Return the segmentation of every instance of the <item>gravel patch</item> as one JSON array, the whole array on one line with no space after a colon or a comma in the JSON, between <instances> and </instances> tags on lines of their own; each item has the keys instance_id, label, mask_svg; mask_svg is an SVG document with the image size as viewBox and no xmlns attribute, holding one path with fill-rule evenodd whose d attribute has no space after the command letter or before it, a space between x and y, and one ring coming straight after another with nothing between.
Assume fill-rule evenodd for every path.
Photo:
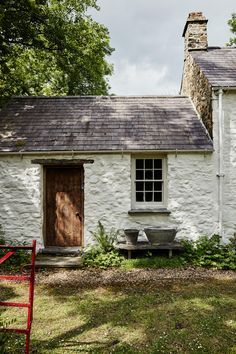
<instances>
[{"instance_id":1,"label":"gravel patch","mask_svg":"<svg viewBox=\"0 0 236 354\"><path fill-rule=\"evenodd\" d=\"M36 282L39 284L54 286L69 286L85 288L104 286L123 286L127 287L141 285L154 284L158 285L162 281L184 280L193 281L205 280L206 281L210 279L222 281L236 281L236 271L224 271L192 267L182 269L140 269L124 270L116 269L102 270L98 269L74 270L65 270L45 272L46 271L36 273Z\"/></svg>"}]
</instances>

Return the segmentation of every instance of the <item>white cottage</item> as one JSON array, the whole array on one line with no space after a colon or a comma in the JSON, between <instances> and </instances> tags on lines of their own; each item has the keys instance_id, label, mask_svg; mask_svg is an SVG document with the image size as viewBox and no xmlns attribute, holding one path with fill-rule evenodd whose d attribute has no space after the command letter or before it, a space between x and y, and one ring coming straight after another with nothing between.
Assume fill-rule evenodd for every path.
<instances>
[{"instance_id":1,"label":"white cottage","mask_svg":"<svg viewBox=\"0 0 236 354\"><path fill-rule=\"evenodd\" d=\"M236 213L234 205L236 198L236 48L207 48L206 20L201 13L191 13L184 29L185 45L185 65L180 96L172 97L149 96L139 97L120 97L116 96L102 97L17 97L10 99L0 112L0 221L7 238L28 241L35 238L41 247L56 246L66 247L89 245L92 233L99 219L108 228L120 229L134 227L142 229L148 226L169 226L178 228L178 238L185 237L194 239L203 234L220 233L226 239L236 231Z\"/></svg>"}]
</instances>

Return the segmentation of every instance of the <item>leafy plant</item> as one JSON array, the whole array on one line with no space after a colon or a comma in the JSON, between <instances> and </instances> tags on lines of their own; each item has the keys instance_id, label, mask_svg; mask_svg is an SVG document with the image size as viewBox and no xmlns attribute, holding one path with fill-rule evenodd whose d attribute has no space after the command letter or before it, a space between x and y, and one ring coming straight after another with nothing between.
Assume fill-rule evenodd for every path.
<instances>
[{"instance_id":1,"label":"leafy plant","mask_svg":"<svg viewBox=\"0 0 236 354\"><path fill-rule=\"evenodd\" d=\"M99 10L95 0L42 0L38 1L32 0L8 0L0 2L0 96L29 95L103 95L108 93L109 87L107 76L112 74L112 66L105 60L114 51L110 46L109 30L103 25L93 20L88 10Z\"/></svg>"},{"instance_id":2,"label":"leafy plant","mask_svg":"<svg viewBox=\"0 0 236 354\"><path fill-rule=\"evenodd\" d=\"M85 253L83 260L83 264L87 266L100 267L98 268L106 269L110 267L119 267L123 261L125 257L120 256L118 252L113 250L108 252L109 253L104 253L100 252L95 249L89 250L89 251Z\"/></svg>"},{"instance_id":3,"label":"leafy plant","mask_svg":"<svg viewBox=\"0 0 236 354\"><path fill-rule=\"evenodd\" d=\"M4 332L0 332L0 351L2 354L9 353L7 346L9 338L10 338L11 334L8 333L3 331ZM11 321L3 322L0 318L0 328L6 328L17 320L14 319L10 320Z\"/></svg>"},{"instance_id":4,"label":"leafy plant","mask_svg":"<svg viewBox=\"0 0 236 354\"><path fill-rule=\"evenodd\" d=\"M104 269L110 267L116 267L120 266L125 257L120 256L118 252L114 249L114 244L117 240L118 235L119 231L112 229L107 233L101 221L98 221L98 225L96 231L92 232L93 238L96 244L90 247L85 253L83 257L83 265L90 266L99 267Z\"/></svg>"},{"instance_id":5,"label":"leafy plant","mask_svg":"<svg viewBox=\"0 0 236 354\"><path fill-rule=\"evenodd\" d=\"M114 250L114 244L117 240L117 239L119 232L119 231L112 229L108 232L107 233L101 221L98 221L98 225L96 231L94 232L92 232L93 237L97 244L97 247L102 251L100 252L106 253L111 251Z\"/></svg>"},{"instance_id":6,"label":"leafy plant","mask_svg":"<svg viewBox=\"0 0 236 354\"><path fill-rule=\"evenodd\" d=\"M218 269L229 269L236 270L236 243L235 238L231 239L228 244L222 244L220 235L214 235L210 237L205 236L201 236L198 240L194 241L187 240L183 240L182 243L185 249L185 251L182 256L182 258L185 262L194 264L194 265L206 267L214 267Z\"/></svg>"},{"instance_id":7,"label":"leafy plant","mask_svg":"<svg viewBox=\"0 0 236 354\"><path fill-rule=\"evenodd\" d=\"M228 22L228 24L230 27L230 31L233 33L234 37L231 37L228 43L227 44L228 46L232 46L236 44L236 13L233 13L231 18Z\"/></svg>"},{"instance_id":8,"label":"leafy plant","mask_svg":"<svg viewBox=\"0 0 236 354\"><path fill-rule=\"evenodd\" d=\"M28 264L30 259L30 256L28 251L20 250L16 250L14 254L2 264L0 269L2 270L2 269L12 272L10 271L15 271L19 269L20 268L24 267L24 265ZM8 241L5 237L5 233L2 227L2 225L0 225L0 244L4 245L19 246L23 246L27 244L24 241L23 243L16 240L12 240ZM8 250L4 249L0 249L0 258L6 254Z\"/></svg>"},{"instance_id":9,"label":"leafy plant","mask_svg":"<svg viewBox=\"0 0 236 354\"><path fill-rule=\"evenodd\" d=\"M5 243L4 238L5 240L5 233L1 224L0 225L0 244L4 244Z\"/></svg>"}]
</instances>

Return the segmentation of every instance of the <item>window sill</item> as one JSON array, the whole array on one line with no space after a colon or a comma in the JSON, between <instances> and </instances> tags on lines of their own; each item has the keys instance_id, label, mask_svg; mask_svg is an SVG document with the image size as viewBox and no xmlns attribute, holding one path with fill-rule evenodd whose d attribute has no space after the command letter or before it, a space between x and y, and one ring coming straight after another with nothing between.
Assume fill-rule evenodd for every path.
<instances>
[{"instance_id":1,"label":"window sill","mask_svg":"<svg viewBox=\"0 0 236 354\"><path fill-rule=\"evenodd\" d=\"M164 214L169 215L171 213L168 209L164 208L159 208L157 209L132 209L128 211L129 216L130 215L145 214Z\"/></svg>"}]
</instances>

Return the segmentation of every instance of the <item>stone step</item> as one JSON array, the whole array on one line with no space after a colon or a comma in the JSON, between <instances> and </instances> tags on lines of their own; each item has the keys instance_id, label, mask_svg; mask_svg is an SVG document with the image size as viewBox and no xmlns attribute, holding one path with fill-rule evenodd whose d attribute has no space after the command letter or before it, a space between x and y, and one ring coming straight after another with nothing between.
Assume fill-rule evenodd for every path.
<instances>
[{"instance_id":1,"label":"stone step","mask_svg":"<svg viewBox=\"0 0 236 354\"><path fill-rule=\"evenodd\" d=\"M51 255L43 254L38 254L36 258L35 266L38 268L44 267L43 268L51 267L49 268L78 268L82 267L82 261L81 256L74 256L76 255L68 256L70 255L63 256Z\"/></svg>"},{"instance_id":2,"label":"stone step","mask_svg":"<svg viewBox=\"0 0 236 354\"><path fill-rule=\"evenodd\" d=\"M58 255L64 255L62 256L71 255L80 255L82 252L82 248L80 247L62 247L50 246L52 247L47 247L40 249L39 248L38 254Z\"/></svg>"}]
</instances>

